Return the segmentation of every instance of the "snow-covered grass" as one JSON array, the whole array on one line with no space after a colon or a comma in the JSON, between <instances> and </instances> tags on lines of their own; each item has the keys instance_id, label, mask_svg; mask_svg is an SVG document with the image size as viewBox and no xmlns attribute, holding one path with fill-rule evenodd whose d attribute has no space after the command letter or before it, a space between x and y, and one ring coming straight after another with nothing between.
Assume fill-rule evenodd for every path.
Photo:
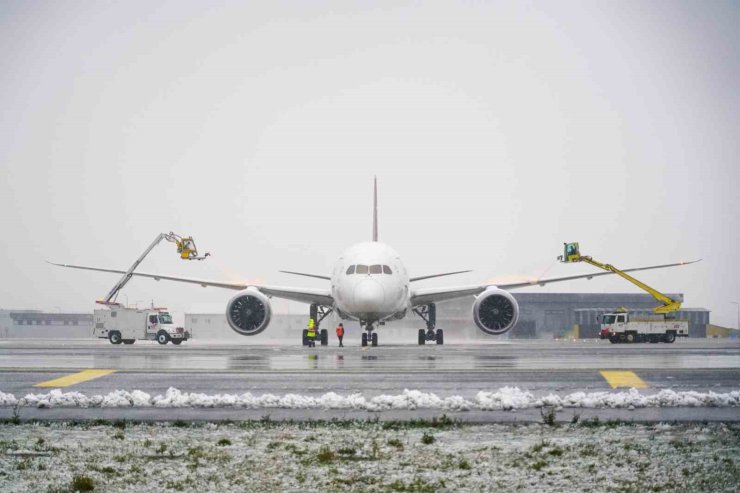
<instances>
[{"instance_id":1,"label":"snow-covered grass","mask_svg":"<svg viewBox=\"0 0 740 493\"><path fill-rule=\"evenodd\" d=\"M531 425L465 425L444 420L433 422L383 423L377 422L308 422L300 424L268 421L218 424L44 423L0 426L0 492L65 491L93 486L96 491L553 491L736 491L740 482L740 426L733 424L693 425L640 425L589 422L563 426Z\"/></svg>"},{"instance_id":2,"label":"snow-covered grass","mask_svg":"<svg viewBox=\"0 0 740 493\"><path fill-rule=\"evenodd\" d=\"M366 397L361 394L341 395L331 392L318 396L288 394L281 396L272 394L254 395L248 392L241 394L209 394L184 392L170 387L165 394L153 396L140 390L129 391L117 390L104 395L88 396L79 392L64 392L57 388L47 393L29 394L19 398L12 394L0 392L0 406L35 407L43 408L60 407L148 407L171 408L195 407L204 408L247 408L251 409L272 408L295 409L345 409L370 411L431 409L453 412L471 410L500 410L523 409L548 406L558 408L629 408L666 407L729 407L740 406L740 390L725 393L664 390L654 393L643 393L633 388L626 391L598 392L576 392L562 396L555 394L536 396L530 392L516 387L504 387L494 391L480 391L471 400L460 396L439 397L435 394L416 390L404 390L403 394Z\"/></svg>"}]
</instances>

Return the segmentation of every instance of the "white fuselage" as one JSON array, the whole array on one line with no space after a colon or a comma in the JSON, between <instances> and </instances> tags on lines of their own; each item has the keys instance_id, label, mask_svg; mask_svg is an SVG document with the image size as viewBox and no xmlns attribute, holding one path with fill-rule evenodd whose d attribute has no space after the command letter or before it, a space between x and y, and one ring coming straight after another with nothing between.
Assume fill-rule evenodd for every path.
<instances>
[{"instance_id":1,"label":"white fuselage","mask_svg":"<svg viewBox=\"0 0 740 493\"><path fill-rule=\"evenodd\" d=\"M398 254L390 246L377 242L366 242L353 245L340 256L336 263L331 276L332 293L338 313L344 318L352 318L371 323L391 318L401 318L410 307L409 276Z\"/></svg>"}]
</instances>

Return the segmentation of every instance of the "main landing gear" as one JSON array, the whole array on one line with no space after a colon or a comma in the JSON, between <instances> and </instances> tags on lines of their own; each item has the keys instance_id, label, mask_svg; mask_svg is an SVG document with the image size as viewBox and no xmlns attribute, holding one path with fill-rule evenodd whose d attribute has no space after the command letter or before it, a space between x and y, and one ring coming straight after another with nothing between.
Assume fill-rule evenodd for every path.
<instances>
[{"instance_id":1,"label":"main landing gear","mask_svg":"<svg viewBox=\"0 0 740 493\"><path fill-rule=\"evenodd\" d=\"M315 321L315 327L317 338L320 342L321 346L328 346L328 333L327 329L320 329L320 322L330 314L333 312L333 308L329 308L316 304L310 304L310 318ZM302 333L302 340L303 346L309 346L308 334L308 330L304 329Z\"/></svg>"},{"instance_id":2,"label":"main landing gear","mask_svg":"<svg viewBox=\"0 0 740 493\"><path fill-rule=\"evenodd\" d=\"M369 322L360 321L361 325L364 325L365 332L362 333L362 339L361 343L363 347L367 347L369 342L373 347L378 346L378 333L374 332L375 328L373 324Z\"/></svg>"},{"instance_id":3,"label":"main landing gear","mask_svg":"<svg viewBox=\"0 0 740 493\"><path fill-rule=\"evenodd\" d=\"M428 329L419 329L418 334L418 345L425 345L427 341L433 341L440 345L444 344L444 333L442 329L435 329L436 321L436 308L435 304L431 303L413 309L414 313L420 316L426 323Z\"/></svg>"}]
</instances>

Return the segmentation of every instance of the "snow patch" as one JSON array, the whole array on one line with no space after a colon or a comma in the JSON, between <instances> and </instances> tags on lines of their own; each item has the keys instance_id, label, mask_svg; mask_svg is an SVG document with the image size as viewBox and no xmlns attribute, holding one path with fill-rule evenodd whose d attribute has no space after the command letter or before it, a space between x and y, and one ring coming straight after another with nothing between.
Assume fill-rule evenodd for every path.
<instances>
[{"instance_id":1,"label":"snow patch","mask_svg":"<svg viewBox=\"0 0 740 493\"><path fill-rule=\"evenodd\" d=\"M327 409L371 411L433 409L455 412L471 410L515 410L551 406L557 408L624 408L628 409L672 407L740 407L740 390L725 393L663 390L653 394L643 394L635 388L617 392L576 392L562 396L553 394L538 397L528 391L513 387L504 387L494 391L480 391L471 400L461 396L441 397L433 393L416 390L405 390L400 395L380 395L368 398L359 393L344 395L331 392L318 396L295 394L278 395L266 394L255 396L248 392L243 394L210 394L185 392L171 387L162 395L153 396L140 390L129 391L117 390L107 394L87 396L79 392L64 392L60 389L55 389L45 394L28 394L18 400L14 395L0 391L0 407L17 406L45 408L62 407L97 407L112 408L125 407L196 408L240 408Z\"/></svg>"}]
</instances>

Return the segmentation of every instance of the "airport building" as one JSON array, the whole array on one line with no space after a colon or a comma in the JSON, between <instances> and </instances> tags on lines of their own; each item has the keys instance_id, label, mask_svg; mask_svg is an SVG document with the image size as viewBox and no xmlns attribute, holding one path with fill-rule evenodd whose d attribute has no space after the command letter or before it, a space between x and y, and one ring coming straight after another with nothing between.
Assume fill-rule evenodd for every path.
<instances>
[{"instance_id":1,"label":"airport building","mask_svg":"<svg viewBox=\"0 0 740 493\"><path fill-rule=\"evenodd\" d=\"M598 316L621 307L628 307L632 313L639 316L652 313L652 309L659 304L651 295L640 293L514 293L520 308L520 316L517 325L503 337L514 338L559 338L567 335L582 338L598 337L599 327ZM473 321L472 312L473 297L437 304L437 327L445 329L445 338L488 339L492 338L479 330ZM185 327L197 338L242 338L228 327L224 314L194 314L185 315ZM306 325L308 314L308 309L305 315L275 315L269 327L262 333L254 337L254 341L274 339L297 338ZM416 330L426 327L424 322L412 312L403 320L392 322L381 328L382 337L397 341L416 341ZM683 308L675 318L688 320L690 337L706 337L706 328L710 321L710 311L703 308ZM347 338L358 337L361 332L358 322L344 322ZM330 339L335 326L341 320L330 315L322 324L322 328L330 328ZM683 294L668 294L671 298L683 300Z\"/></svg>"},{"instance_id":2,"label":"airport building","mask_svg":"<svg viewBox=\"0 0 740 493\"><path fill-rule=\"evenodd\" d=\"M519 322L502 338L553 338L566 337L593 338L598 336L599 328L598 315L626 306L637 316L650 314L657 303L649 294L631 293L514 293L520 308ZM0 338L92 338L93 317L91 313L59 313L28 310L0 310ZM437 304L437 327L444 329L446 339L492 339L479 330L473 321L472 312L473 297ZM184 326L196 339L227 339L244 340L244 336L237 334L228 326L224 313L185 313ZM249 339L255 342L268 342L272 340L299 339L308 317L308 306L305 314L274 314L270 326L260 334ZM424 322L411 312L405 319L389 323L381 328L380 333L384 340L403 342L416 342L416 330L426 327ZM706 337L711 313L704 308L683 308L676 318L688 320L690 337ZM346 339L359 338L362 331L357 322L345 321ZM331 314L320 327L330 329L330 340L339 318ZM675 299L683 300L682 294L668 294Z\"/></svg>"},{"instance_id":3,"label":"airport building","mask_svg":"<svg viewBox=\"0 0 740 493\"><path fill-rule=\"evenodd\" d=\"M93 313L73 313L45 312L37 310L6 310L0 309L0 338L87 338L92 337Z\"/></svg>"}]
</instances>

